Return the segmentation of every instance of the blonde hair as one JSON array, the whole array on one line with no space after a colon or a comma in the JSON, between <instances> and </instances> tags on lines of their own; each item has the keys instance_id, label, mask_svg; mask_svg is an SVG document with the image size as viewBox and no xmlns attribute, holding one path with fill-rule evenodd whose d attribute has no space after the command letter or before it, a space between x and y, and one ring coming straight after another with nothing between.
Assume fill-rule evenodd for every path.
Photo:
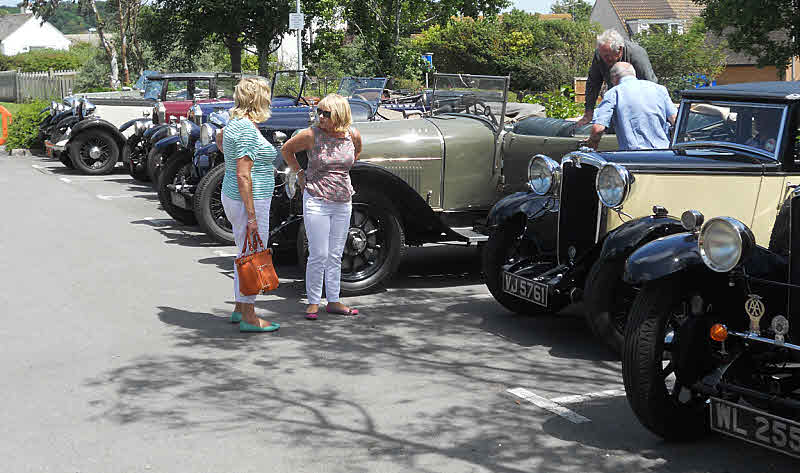
<instances>
[{"instance_id":1,"label":"blonde hair","mask_svg":"<svg viewBox=\"0 0 800 473\"><path fill-rule=\"evenodd\" d=\"M317 107L326 107L331 113L331 117L330 119L333 125L334 131L339 132L346 132L352 124L352 118L350 106L348 100L344 97L335 93L331 93L324 97L317 105Z\"/></svg>"},{"instance_id":2,"label":"blonde hair","mask_svg":"<svg viewBox=\"0 0 800 473\"><path fill-rule=\"evenodd\" d=\"M235 88L234 95L235 106L230 112L231 118L246 118L256 123L262 122L266 120L270 117L271 95L270 87L265 80L257 77L248 77L240 80Z\"/></svg>"}]
</instances>

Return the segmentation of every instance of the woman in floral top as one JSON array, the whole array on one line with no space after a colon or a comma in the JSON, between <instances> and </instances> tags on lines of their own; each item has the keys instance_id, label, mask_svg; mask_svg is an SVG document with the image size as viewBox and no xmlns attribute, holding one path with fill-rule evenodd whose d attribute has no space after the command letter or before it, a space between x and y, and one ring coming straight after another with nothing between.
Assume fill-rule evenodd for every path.
<instances>
[{"instance_id":1,"label":"woman in floral top","mask_svg":"<svg viewBox=\"0 0 800 473\"><path fill-rule=\"evenodd\" d=\"M300 188L304 188L303 201L304 222L309 246L309 256L306 272L306 290L309 303L304 313L307 319L317 320L324 279L327 299L326 312L355 316L359 311L350 308L340 302L341 259L348 233L354 191L350 179L349 172L362 150L361 137L357 130L351 127L352 121L348 100L338 94L329 94L318 103L317 110L319 125L304 129L285 143L282 148L282 153L291 170L299 173ZM301 169L294 153L308 149L309 160L307 172Z\"/></svg>"}]
</instances>

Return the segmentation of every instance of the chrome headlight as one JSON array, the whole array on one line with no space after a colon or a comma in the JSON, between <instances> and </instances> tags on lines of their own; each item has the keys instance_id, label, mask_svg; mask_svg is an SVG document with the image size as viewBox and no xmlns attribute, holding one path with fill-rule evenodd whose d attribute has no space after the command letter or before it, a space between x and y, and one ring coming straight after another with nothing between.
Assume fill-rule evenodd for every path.
<instances>
[{"instance_id":1,"label":"chrome headlight","mask_svg":"<svg viewBox=\"0 0 800 473\"><path fill-rule=\"evenodd\" d=\"M55 115L58 111L58 105L54 100L50 105L50 114L51 116Z\"/></svg>"},{"instance_id":2,"label":"chrome headlight","mask_svg":"<svg viewBox=\"0 0 800 473\"><path fill-rule=\"evenodd\" d=\"M188 148L190 139L191 131L191 121L185 120L180 123L180 139L183 146Z\"/></svg>"},{"instance_id":3,"label":"chrome headlight","mask_svg":"<svg viewBox=\"0 0 800 473\"><path fill-rule=\"evenodd\" d=\"M540 154L535 156L529 161L528 172L528 186L534 193L541 196L545 195L558 188L560 181L560 165L555 161L544 155Z\"/></svg>"},{"instance_id":4,"label":"chrome headlight","mask_svg":"<svg viewBox=\"0 0 800 473\"><path fill-rule=\"evenodd\" d=\"M193 120L198 126L202 124L203 112L199 104L195 104L192 108L191 110L192 114L192 118Z\"/></svg>"},{"instance_id":5,"label":"chrome headlight","mask_svg":"<svg viewBox=\"0 0 800 473\"><path fill-rule=\"evenodd\" d=\"M146 128L146 124L144 122L137 120L134 124L133 126L134 130L134 134L139 136L143 135L144 132Z\"/></svg>"},{"instance_id":6,"label":"chrome headlight","mask_svg":"<svg viewBox=\"0 0 800 473\"><path fill-rule=\"evenodd\" d=\"M734 268L749 255L755 245L755 239L749 228L743 223L736 219L728 217L715 217L706 222L703 226L698 239L698 244L701 256L705 264L715 272L728 272Z\"/></svg>"},{"instance_id":7,"label":"chrome headlight","mask_svg":"<svg viewBox=\"0 0 800 473\"><path fill-rule=\"evenodd\" d=\"M213 141L214 133L214 128L211 124L207 123L201 126L200 135L200 143L203 147L209 144Z\"/></svg>"},{"instance_id":8,"label":"chrome headlight","mask_svg":"<svg viewBox=\"0 0 800 473\"><path fill-rule=\"evenodd\" d=\"M606 207L613 208L621 207L630 192L633 181L633 175L623 166L613 163L606 163L598 173L596 179L596 189L600 200Z\"/></svg>"},{"instance_id":9,"label":"chrome headlight","mask_svg":"<svg viewBox=\"0 0 800 473\"><path fill-rule=\"evenodd\" d=\"M87 99L84 102L84 116L88 116L94 113L96 109L96 106L91 102Z\"/></svg>"},{"instance_id":10,"label":"chrome headlight","mask_svg":"<svg viewBox=\"0 0 800 473\"><path fill-rule=\"evenodd\" d=\"M174 125L170 125L168 129L167 135L170 136L174 136L179 134L179 132L178 127Z\"/></svg>"},{"instance_id":11,"label":"chrome headlight","mask_svg":"<svg viewBox=\"0 0 800 473\"><path fill-rule=\"evenodd\" d=\"M297 191L298 185L298 174L293 172L288 172L286 178L286 182L284 186L286 195L290 200L294 197Z\"/></svg>"}]
</instances>

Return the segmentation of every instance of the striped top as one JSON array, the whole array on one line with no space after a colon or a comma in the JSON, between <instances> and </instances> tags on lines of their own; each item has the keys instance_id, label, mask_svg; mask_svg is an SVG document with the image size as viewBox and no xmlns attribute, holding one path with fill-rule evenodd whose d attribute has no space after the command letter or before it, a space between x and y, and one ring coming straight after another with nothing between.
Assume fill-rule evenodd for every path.
<instances>
[{"instance_id":1,"label":"striped top","mask_svg":"<svg viewBox=\"0 0 800 473\"><path fill-rule=\"evenodd\" d=\"M251 171L253 200L269 199L273 196L274 184L274 168L273 163L276 156L276 150L261 134L250 120L243 118L236 118L229 121L223 130L223 151L225 163L225 174L223 180L223 193L232 199L242 200L239 191L237 177L237 160L246 156L253 160L254 164Z\"/></svg>"}]
</instances>

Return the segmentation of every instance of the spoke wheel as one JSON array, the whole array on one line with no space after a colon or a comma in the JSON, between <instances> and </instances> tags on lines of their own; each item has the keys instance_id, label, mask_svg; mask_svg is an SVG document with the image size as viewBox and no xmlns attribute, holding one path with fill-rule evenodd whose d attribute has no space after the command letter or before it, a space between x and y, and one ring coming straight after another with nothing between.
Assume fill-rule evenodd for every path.
<instances>
[{"instance_id":1,"label":"spoke wheel","mask_svg":"<svg viewBox=\"0 0 800 473\"><path fill-rule=\"evenodd\" d=\"M232 226L225 213L222 203L222 185L225 172L224 163L215 167L204 176L198 185L194 198L194 211L196 219L203 230L218 243L229 245L234 245L234 239Z\"/></svg>"},{"instance_id":2,"label":"spoke wheel","mask_svg":"<svg viewBox=\"0 0 800 473\"><path fill-rule=\"evenodd\" d=\"M162 206L167 213L177 221L183 224L190 225L194 225L198 223L195 217L194 209L188 209L180 207L172 202L172 192L167 185L178 185L189 183L192 178L191 173L192 164L191 157L188 153L181 153L171 156L164 168L160 177L158 191L158 195Z\"/></svg>"},{"instance_id":3,"label":"spoke wheel","mask_svg":"<svg viewBox=\"0 0 800 473\"><path fill-rule=\"evenodd\" d=\"M148 153L146 161L147 174L153 186L158 189L159 185L158 180L166 157L160 150L153 146Z\"/></svg>"},{"instance_id":4,"label":"spoke wheel","mask_svg":"<svg viewBox=\"0 0 800 473\"><path fill-rule=\"evenodd\" d=\"M92 129L81 132L78 136L72 138L69 147L70 157L75 168L86 174L94 175L107 174L111 173L120 156L120 152L119 147L114 138L108 132L97 129Z\"/></svg>"},{"instance_id":5,"label":"spoke wheel","mask_svg":"<svg viewBox=\"0 0 800 473\"><path fill-rule=\"evenodd\" d=\"M705 400L677 382L673 359L677 351L675 334L687 318L690 294L681 286L679 278L673 277L647 283L637 296L631 309L625 339L622 364L623 368L623 379L628 400L636 416L644 426L661 437L671 440L688 440L699 437L707 432Z\"/></svg>"},{"instance_id":6,"label":"spoke wheel","mask_svg":"<svg viewBox=\"0 0 800 473\"><path fill-rule=\"evenodd\" d=\"M146 182L150 180L146 166L146 151L138 136L133 136L128 141L123 150L123 161L130 175L137 181Z\"/></svg>"},{"instance_id":7,"label":"spoke wheel","mask_svg":"<svg viewBox=\"0 0 800 473\"><path fill-rule=\"evenodd\" d=\"M486 282L487 287L492 295L502 306L511 311L519 314L538 315L559 310L561 307L546 308L506 293L502 290L503 266L527 259L535 260L539 258L538 254L526 254L523 248L523 239L524 225L517 221L510 220L494 230L486 243L482 253L482 269ZM541 265L541 273L552 267L551 263L542 260Z\"/></svg>"}]
</instances>

